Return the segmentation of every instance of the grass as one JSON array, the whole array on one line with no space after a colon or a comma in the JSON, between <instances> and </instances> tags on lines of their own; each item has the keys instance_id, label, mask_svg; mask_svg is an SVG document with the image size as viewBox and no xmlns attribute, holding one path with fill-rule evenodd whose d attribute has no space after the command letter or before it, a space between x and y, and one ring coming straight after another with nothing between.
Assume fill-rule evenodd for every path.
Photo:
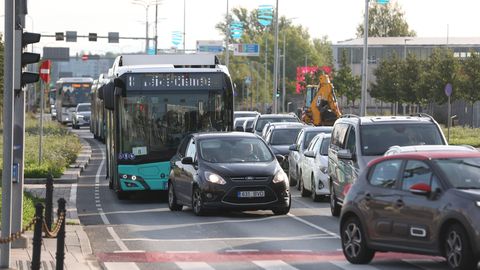
<instances>
[{"instance_id":1,"label":"grass","mask_svg":"<svg viewBox=\"0 0 480 270\"><path fill-rule=\"evenodd\" d=\"M38 198L27 192L24 192L23 211L23 226L24 226L28 225L33 218L35 214L35 205L38 203L44 203L44 199L42 198ZM2 198L1 187L0 190L0 225L1 223ZM16 232L11 232L14 233Z\"/></svg>"},{"instance_id":2,"label":"grass","mask_svg":"<svg viewBox=\"0 0 480 270\"><path fill-rule=\"evenodd\" d=\"M25 178L46 178L51 173L56 177L60 177L67 166L74 162L81 148L80 140L68 131L65 127L58 123L53 121L44 121L44 134L42 146L42 165L39 164L39 133L38 120L31 115L26 116L25 131L25 168L24 172ZM3 144L3 136L0 136L0 173L3 168L2 166Z\"/></svg>"},{"instance_id":3,"label":"grass","mask_svg":"<svg viewBox=\"0 0 480 270\"><path fill-rule=\"evenodd\" d=\"M480 136L477 135L480 134L480 128L473 128L455 127L451 127L450 129L450 133L449 144L454 145L470 145L474 147L479 148L480 146ZM446 138L447 138L448 134L448 129L442 126L442 129Z\"/></svg>"}]
</instances>

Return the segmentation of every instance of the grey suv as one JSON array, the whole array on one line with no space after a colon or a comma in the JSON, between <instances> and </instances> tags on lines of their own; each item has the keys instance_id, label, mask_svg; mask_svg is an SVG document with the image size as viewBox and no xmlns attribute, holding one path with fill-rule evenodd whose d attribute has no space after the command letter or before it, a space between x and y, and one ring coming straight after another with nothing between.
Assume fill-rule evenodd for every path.
<instances>
[{"instance_id":1,"label":"grey suv","mask_svg":"<svg viewBox=\"0 0 480 270\"><path fill-rule=\"evenodd\" d=\"M446 145L447 142L437 122L430 116L426 114L420 114L416 116L373 116L361 117L354 115L345 115L336 121L332 133L328 154L328 173L330 180L330 202L331 212L333 216L338 216L341 210L341 206L346 195L353 182L356 180L360 172L367 166L368 162L375 158L383 155L392 146L397 145L401 146L414 145Z\"/></svg>"}]
</instances>

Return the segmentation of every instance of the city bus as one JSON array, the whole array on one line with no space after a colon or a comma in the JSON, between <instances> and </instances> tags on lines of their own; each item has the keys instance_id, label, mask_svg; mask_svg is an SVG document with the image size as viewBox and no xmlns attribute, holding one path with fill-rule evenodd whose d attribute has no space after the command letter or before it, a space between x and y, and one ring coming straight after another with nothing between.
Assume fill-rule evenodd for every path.
<instances>
[{"instance_id":1,"label":"city bus","mask_svg":"<svg viewBox=\"0 0 480 270\"><path fill-rule=\"evenodd\" d=\"M103 142L105 139L105 111L103 102L102 87L104 84L108 82L107 75L105 74L101 74L98 79L94 80L92 85L91 96L91 113L90 130L94 137L94 138L99 140Z\"/></svg>"},{"instance_id":2,"label":"city bus","mask_svg":"<svg viewBox=\"0 0 480 270\"><path fill-rule=\"evenodd\" d=\"M217 56L206 54L185 54L183 55L132 55L118 56L110 72L110 82L103 86L103 95L106 112L106 127L107 173L110 188L114 189L119 199L127 199L132 192L141 191L167 190L170 171L170 161L181 141L189 133L205 131L233 131L233 86L227 67L220 65Z\"/></svg>"},{"instance_id":3,"label":"city bus","mask_svg":"<svg viewBox=\"0 0 480 270\"><path fill-rule=\"evenodd\" d=\"M93 81L93 78L73 77L67 78L60 78L56 83L56 101L55 105L57 113L57 120L63 124L67 124L72 122L72 114L75 110L76 106L80 103L86 103L90 102L90 94Z\"/></svg>"}]
</instances>

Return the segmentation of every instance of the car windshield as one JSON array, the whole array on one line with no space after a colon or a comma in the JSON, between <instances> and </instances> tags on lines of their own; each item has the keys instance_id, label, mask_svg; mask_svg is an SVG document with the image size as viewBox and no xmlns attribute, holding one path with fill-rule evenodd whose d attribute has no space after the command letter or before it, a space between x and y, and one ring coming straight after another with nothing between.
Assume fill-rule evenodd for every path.
<instances>
[{"instance_id":1,"label":"car windshield","mask_svg":"<svg viewBox=\"0 0 480 270\"><path fill-rule=\"evenodd\" d=\"M309 131L311 132L306 132L305 136L305 140L303 145L303 149L307 149L307 148L314 137L320 133L323 133L320 131Z\"/></svg>"},{"instance_id":2,"label":"car windshield","mask_svg":"<svg viewBox=\"0 0 480 270\"><path fill-rule=\"evenodd\" d=\"M401 146L416 145L443 145L444 143L439 130L435 124L394 124L369 125L362 126L360 130L361 137L362 151L363 155L368 156L375 156L382 155L392 146L397 145Z\"/></svg>"},{"instance_id":3,"label":"car windshield","mask_svg":"<svg viewBox=\"0 0 480 270\"><path fill-rule=\"evenodd\" d=\"M433 161L446 176L447 180L454 188L463 189L480 189L480 158L449 158L447 159L437 159Z\"/></svg>"},{"instance_id":4,"label":"car windshield","mask_svg":"<svg viewBox=\"0 0 480 270\"><path fill-rule=\"evenodd\" d=\"M255 129L256 131L261 132L266 124L268 123L285 122L298 122L298 120L296 118L292 117L287 117L283 118L261 118L257 120L257 123Z\"/></svg>"},{"instance_id":5,"label":"car windshield","mask_svg":"<svg viewBox=\"0 0 480 270\"><path fill-rule=\"evenodd\" d=\"M300 132L301 128L297 128L299 129L279 129L272 131L272 134L270 140L270 145L290 145L294 144L299 132Z\"/></svg>"},{"instance_id":6,"label":"car windshield","mask_svg":"<svg viewBox=\"0 0 480 270\"><path fill-rule=\"evenodd\" d=\"M331 138L329 137L330 138L325 138L322 142L320 149L320 155L324 156L328 156L328 151Z\"/></svg>"},{"instance_id":7,"label":"car windshield","mask_svg":"<svg viewBox=\"0 0 480 270\"><path fill-rule=\"evenodd\" d=\"M91 111L91 106L89 105L80 105L82 106L78 106L77 111L80 112L87 112Z\"/></svg>"},{"instance_id":8,"label":"car windshield","mask_svg":"<svg viewBox=\"0 0 480 270\"><path fill-rule=\"evenodd\" d=\"M258 138L225 137L217 137L210 139L203 139L199 141L200 156L204 161L215 163L233 163L256 162L270 162L274 160L274 156L272 155L264 141Z\"/></svg>"}]
</instances>

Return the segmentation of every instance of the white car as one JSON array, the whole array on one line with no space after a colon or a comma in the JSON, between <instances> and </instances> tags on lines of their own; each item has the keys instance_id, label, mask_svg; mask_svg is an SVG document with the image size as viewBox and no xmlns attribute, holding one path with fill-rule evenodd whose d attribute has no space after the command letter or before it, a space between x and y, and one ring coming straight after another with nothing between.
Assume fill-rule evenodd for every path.
<instances>
[{"instance_id":1,"label":"white car","mask_svg":"<svg viewBox=\"0 0 480 270\"><path fill-rule=\"evenodd\" d=\"M329 188L329 181L327 169L328 165L328 149L330 142L331 134L324 133L320 133L313 138L308 147L304 153L304 157L301 161L299 179L299 184L302 198L311 195L313 201L319 201L323 198L326 199L330 193Z\"/></svg>"},{"instance_id":2,"label":"white car","mask_svg":"<svg viewBox=\"0 0 480 270\"><path fill-rule=\"evenodd\" d=\"M78 129L82 126L89 126L90 124L91 110L91 104L89 103L79 103L75 109L73 113L72 120L72 128L74 129Z\"/></svg>"}]
</instances>

